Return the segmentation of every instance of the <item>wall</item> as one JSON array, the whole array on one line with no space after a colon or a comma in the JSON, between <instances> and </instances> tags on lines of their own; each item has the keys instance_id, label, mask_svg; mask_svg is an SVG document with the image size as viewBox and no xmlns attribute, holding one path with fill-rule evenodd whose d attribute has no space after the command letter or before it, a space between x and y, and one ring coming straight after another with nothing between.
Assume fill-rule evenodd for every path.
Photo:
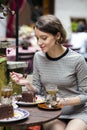
<instances>
[{"instance_id":1,"label":"wall","mask_svg":"<svg viewBox=\"0 0 87 130\"><path fill-rule=\"evenodd\" d=\"M6 35L6 28L7 24L6 23L6 18L4 19L0 19L0 38L4 38ZM3 15L4 14L0 13L0 17L3 17Z\"/></svg>"},{"instance_id":2,"label":"wall","mask_svg":"<svg viewBox=\"0 0 87 130\"><path fill-rule=\"evenodd\" d=\"M71 34L71 27L70 18L72 17L76 17L79 18L77 17L86 18L87 20L87 0L74 0L76 1L72 0L55 0L55 8L54 13L62 22L67 32L67 38L70 38Z\"/></svg>"}]
</instances>

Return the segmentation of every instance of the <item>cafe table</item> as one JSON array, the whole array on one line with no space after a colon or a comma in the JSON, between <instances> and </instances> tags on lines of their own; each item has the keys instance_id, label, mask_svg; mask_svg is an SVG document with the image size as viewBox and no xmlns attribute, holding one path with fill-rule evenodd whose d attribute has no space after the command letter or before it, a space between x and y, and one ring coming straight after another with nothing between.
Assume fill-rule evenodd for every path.
<instances>
[{"instance_id":1,"label":"cafe table","mask_svg":"<svg viewBox=\"0 0 87 130\"><path fill-rule=\"evenodd\" d=\"M41 126L41 130L43 130L43 124L47 122L51 121L58 118L61 113L62 110L58 109L60 110L46 110L38 108L38 106L36 105L34 106L19 106L19 108L29 112L29 117L28 117L25 119L17 121L11 122L0 122L0 126L8 127L12 127L16 129L15 130L17 130L17 128L22 129L20 130L24 129L22 130L27 130L29 126L41 125L39 126Z\"/></svg>"},{"instance_id":2,"label":"cafe table","mask_svg":"<svg viewBox=\"0 0 87 130\"><path fill-rule=\"evenodd\" d=\"M13 47L8 47L6 50L6 54L8 62L9 61L16 61L16 47L14 45ZM20 45L18 48L18 53L24 53L22 54L31 53L29 54L34 53L39 50L40 50L39 47L36 47L30 46L26 49L23 49Z\"/></svg>"}]
</instances>

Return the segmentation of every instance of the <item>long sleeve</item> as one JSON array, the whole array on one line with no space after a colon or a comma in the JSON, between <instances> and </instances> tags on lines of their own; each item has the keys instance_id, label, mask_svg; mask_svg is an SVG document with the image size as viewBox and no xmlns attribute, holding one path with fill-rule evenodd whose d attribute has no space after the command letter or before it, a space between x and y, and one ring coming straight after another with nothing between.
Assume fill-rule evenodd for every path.
<instances>
[{"instance_id":1,"label":"long sleeve","mask_svg":"<svg viewBox=\"0 0 87 130\"><path fill-rule=\"evenodd\" d=\"M82 92L81 93L81 95L79 95L81 102L82 103L83 103L87 102L87 64L84 59L85 58L79 58L81 59L77 59L79 60L78 63L77 67L76 68L76 72L77 76L76 74L78 85L78 91Z\"/></svg>"},{"instance_id":2,"label":"long sleeve","mask_svg":"<svg viewBox=\"0 0 87 130\"><path fill-rule=\"evenodd\" d=\"M40 93L41 85L40 77L38 67L37 59L35 58L37 58L35 54L34 58L33 67L33 85L35 89L36 92L39 93Z\"/></svg>"}]
</instances>

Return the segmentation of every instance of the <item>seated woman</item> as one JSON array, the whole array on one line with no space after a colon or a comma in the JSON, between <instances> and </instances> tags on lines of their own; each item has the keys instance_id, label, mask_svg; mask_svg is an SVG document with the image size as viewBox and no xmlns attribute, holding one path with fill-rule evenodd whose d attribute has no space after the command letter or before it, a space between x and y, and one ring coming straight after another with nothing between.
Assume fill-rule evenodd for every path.
<instances>
[{"instance_id":1,"label":"seated woman","mask_svg":"<svg viewBox=\"0 0 87 130\"><path fill-rule=\"evenodd\" d=\"M87 80L87 64L85 61L84 57L80 54L70 49L63 46L62 44L66 39L66 32L62 24L58 18L53 15L44 15L46 16L41 16L36 23L35 28L35 34L37 38L38 44L42 50L35 53L34 58L33 76L33 80L32 84L20 74L13 72L10 73L11 78L18 84L25 85L31 90L40 93L41 88L46 86L50 84L54 84L58 86L59 92L59 98L58 107L62 107L62 113L57 120L52 121L44 124L44 129L47 130L87 130Z\"/></svg>"}]
</instances>

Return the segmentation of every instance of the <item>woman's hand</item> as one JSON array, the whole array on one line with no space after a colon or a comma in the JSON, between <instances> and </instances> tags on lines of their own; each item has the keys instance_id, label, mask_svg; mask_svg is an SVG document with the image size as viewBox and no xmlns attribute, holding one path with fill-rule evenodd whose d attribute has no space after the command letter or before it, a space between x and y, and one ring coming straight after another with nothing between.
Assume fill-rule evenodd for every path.
<instances>
[{"instance_id":1,"label":"woman's hand","mask_svg":"<svg viewBox=\"0 0 87 130\"><path fill-rule=\"evenodd\" d=\"M29 82L23 75L23 74L18 73L14 72L10 72L10 76L11 78L16 84L20 85L24 85L29 84Z\"/></svg>"},{"instance_id":2,"label":"woman's hand","mask_svg":"<svg viewBox=\"0 0 87 130\"><path fill-rule=\"evenodd\" d=\"M66 98L59 98L57 102L58 102L58 105L56 105L60 108L63 108L64 106L68 106L72 105L70 106L80 105L81 101L80 103L80 99L77 95L76 97Z\"/></svg>"},{"instance_id":3,"label":"woman's hand","mask_svg":"<svg viewBox=\"0 0 87 130\"><path fill-rule=\"evenodd\" d=\"M13 81L17 84L23 86L23 85L27 86L28 89L34 91L34 88L33 87L29 82L23 75L23 74L18 73L14 72L10 72L10 76Z\"/></svg>"}]
</instances>

